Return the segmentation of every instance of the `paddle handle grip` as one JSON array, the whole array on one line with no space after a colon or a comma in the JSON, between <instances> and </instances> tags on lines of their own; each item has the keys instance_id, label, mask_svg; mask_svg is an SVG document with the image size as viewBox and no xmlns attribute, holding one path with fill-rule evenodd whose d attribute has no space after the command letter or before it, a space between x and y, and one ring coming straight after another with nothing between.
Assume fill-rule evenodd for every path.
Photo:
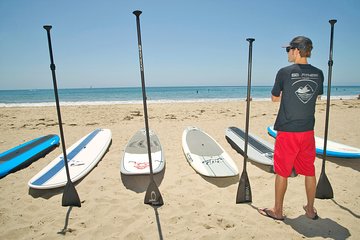
<instances>
[{"instance_id":1,"label":"paddle handle grip","mask_svg":"<svg viewBox=\"0 0 360 240\"><path fill-rule=\"evenodd\" d=\"M328 65L330 68L333 64L333 58L332 60L333 52L333 40L334 30L334 26L337 21L338 20L332 19L330 20L329 21L329 22L331 26L330 42L330 46L329 57Z\"/></svg>"},{"instance_id":2,"label":"paddle handle grip","mask_svg":"<svg viewBox=\"0 0 360 240\"><path fill-rule=\"evenodd\" d=\"M46 30L47 34L49 50L50 58L50 69L53 71L55 71L56 67L54 63L54 61L52 49L51 38L50 31L52 28L52 26L50 25L45 25L42 27Z\"/></svg>"},{"instance_id":3,"label":"paddle handle grip","mask_svg":"<svg viewBox=\"0 0 360 240\"><path fill-rule=\"evenodd\" d=\"M253 38L247 38L246 40L250 43L254 42L256 40Z\"/></svg>"},{"instance_id":4,"label":"paddle handle grip","mask_svg":"<svg viewBox=\"0 0 360 240\"><path fill-rule=\"evenodd\" d=\"M133 10L133 14L137 17L139 17L141 15L142 11L138 10L135 10L134 12Z\"/></svg>"},{"instance_id":5,"label":"paddle handle grip","mask_svg":"<svg viewBox=\"0 0 360 240\"><path fill-rule=\"evenodd\" d=\"M329 20L329 22L332 26L338 21L336 19L333 19Z\"/></svg>"}]
</instances>

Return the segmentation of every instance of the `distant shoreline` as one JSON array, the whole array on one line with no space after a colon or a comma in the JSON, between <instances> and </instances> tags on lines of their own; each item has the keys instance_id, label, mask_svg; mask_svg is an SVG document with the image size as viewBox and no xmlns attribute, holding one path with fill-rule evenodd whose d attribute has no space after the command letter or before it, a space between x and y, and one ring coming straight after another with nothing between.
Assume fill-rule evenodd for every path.
<instances>
[{"instance_id":1,"label":"distant shoreline","mask_svg":"<svg viewBox=\"0 0 360 240\"><path fill-rule=\"evenodd\" d=\"M209 88L245 88L248 86L244 85L227 85L223 86L219 85L218 86L214 85L206 86L208 85L203 85L201 86L147 86L147 88L178 88L190 88L194 89L198 88L202 89ZM58 88L58 90L83 90L90 89L88 90L94 89L92 90L101 89L138 89L142 87L138 86L130 86L128 87L72 87ZM34 88L32 89L0 89L0 91L39 91L48 90L53 91L53 88ZM332 89L337 88L359 88L360 86L360 85L332 85L331 87ZM272 88L272 85L252 85L252 88ZM327 88L327 85L324 85L324 88Z\"/></svg>"},{"instance_id":2,"label":"distant shoreline","mask_svg":"<svg viewBox=\"0 0 360 240\"><path fill-rule=\"evenodd\" d=\"M131 105L142 104L142 100L135 100L131 101L60 101L60 106L87 106L108 105ZM245 101L247 98L220 98L216 99L194 99L172 100L153 100L149 99L147 102L150 104L161 104L182 103L197 103L210 102L208 103L215 102L228 102ZM0 103L0 108L25 107L42 107L55 106L55 102L40 102L38 103ZM331 96L331 100L350 100L357 99L360 97L357 95L352 95L350 96ZM252 98L252 101L271 101L270 97L268 98ZM322 94L320 100L325 100L328 98Z\"/></svg>"},{"instance_id":3,"label":"distant shoreline","mask_svg":"<svg viewBox=\"0 0 360 240\"><path fill-rule=\"evenodd\" d=\"M202 86L200 87L146 87L146 93L147 99L149 103L166 103L199 102L213 102L242 101L246 99L247 93L247 86ZM124 88L104 88L58 89L60 105L86 105L137 104L142 103L143 96L141 87L128 87ZM0 90L0 107L49 106L55 105L54 92L51 88L44 90ZM336 86L331 88L331 99L349 99L358 98L360 91L360 86L344 87ZM253 86L251 89L251 98L255 101L270 101L272 86ZM321 98L326 100L327 90L325 86Z\"/></svg>"}]
</instances>

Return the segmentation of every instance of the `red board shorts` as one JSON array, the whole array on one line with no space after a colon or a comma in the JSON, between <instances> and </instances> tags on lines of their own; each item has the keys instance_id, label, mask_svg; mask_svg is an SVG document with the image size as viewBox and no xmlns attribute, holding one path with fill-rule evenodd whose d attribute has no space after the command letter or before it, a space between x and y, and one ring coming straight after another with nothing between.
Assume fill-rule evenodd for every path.
<instances>
[{"instance_id":1,"label":"red board shorts","mask_svg":"<svg viewBox=\"0 0 360 240\"><path fill-rule=\"evenodd\" d=\"M278 131L275 144L274 155L274 169L275 173L283 177L289 177L291 174L293 168L295 168L296 173L306 176L315 176L315 170L314 163L316 155L315 142L314 135L314 131L298 132L288 132Z\"/></svg>"}]
</instances>

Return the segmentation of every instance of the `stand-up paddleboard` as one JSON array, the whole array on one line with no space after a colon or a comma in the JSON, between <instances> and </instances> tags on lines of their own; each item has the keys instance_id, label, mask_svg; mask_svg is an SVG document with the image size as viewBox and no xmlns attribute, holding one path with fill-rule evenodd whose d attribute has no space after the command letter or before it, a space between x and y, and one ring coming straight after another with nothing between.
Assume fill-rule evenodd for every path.
<instances>
[{"instance_id":1,"label":"stand-up paddleboard","mask_svg":"<svg viewBox=\"0 0 360 240\"><path fill-rule=\"evenodd\" d=\"M267 142L260 138L255 135L248 133L248 153L247 151L248 159L261 164L273 166L273 157L274 149L273 145ZM242 129L235 127L228 127L225 132L225 136L230 145L239 153L244 154L245 137L245 133Z\"/></svg>"},{"instance_id":2,"label":"stand-up paddleboard","mask_svg":"<svg viewBox=\"0 0 360 240\"><path fill-rule=\"evenodd\" d=\"M142 129L137 131L129 141L125 149L120 168L121 173L128 175L133 175L150 174L150 169L148 152L146 136L146 129ZM165 161L161 145L159 139L153 130L149 130L152 165L154 174L161 172L165 166Z\"/></svg>"},{"instance_id":3,"label":"stand-up paddleboard","mask_svg":"<svg viewBox=\"0 0 360 240\"><path fill-rule=\"evenodd\" d=\"M59 146L59 137L56 135L50 134L52 135L48 135L40 137L24 143L18 146L4 152L0 154L0 179L8 174L16 171L29 165L33 162L44 156L50 152L58 146Z\"/></svg>"},{"instance_id":4,"label":"stand-up paddleboard","mask_svg":"<svg viewBox=\"0 0 360 240\"><path fill-rule=\"evenodd\" d=\"M226 177L235 176L239 174L238 169L235 163L232 159L218 143L210 136L206 133L200 129L196 127L188 127L183 131L182 140L182 144L183 150L188 162L194 169L194 170L202 175L210 177Z\"/></svg>"},{"instance_id":5,"label":"stand-up paddleboard","mask_svg":"<svg viewBox=\"0 0 360 240\"><path fill-rule=\"evenodd\" d=\"M344 158L360 158L360 149L335 142L327 140L327 144L326 155L331 157ZM315 137L316 150L316 154L322 155L324 152L324 139L319 137ZM267 129L268 133L273 137L276 138L277 132L278 131L274 130L273 126L269 126Z\"/></svg>"},{"instance_id":6,"label":"stand-up paddleboard","mask_svg":"<svg viewBox=\"0 0 360 240\"><path fill-rule=\"evenodd\" d=\"M71 181L76 182L90 172L96 165L106 152L111 142L111 131L108 129L97 129L82 138L66 150L70 175ZM66 172L63 154L61 154L51 162L28 182L29 187L37 189L50 189L65 186L67 182Z\"/></svg>"}]
</instances>

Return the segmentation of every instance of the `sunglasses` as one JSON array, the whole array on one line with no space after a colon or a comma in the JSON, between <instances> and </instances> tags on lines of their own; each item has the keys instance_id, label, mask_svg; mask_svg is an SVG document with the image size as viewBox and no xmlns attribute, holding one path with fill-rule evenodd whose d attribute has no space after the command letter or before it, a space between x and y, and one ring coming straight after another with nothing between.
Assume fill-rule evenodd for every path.
<instances>
[{"instance_id":1,"label":"sunglasses","mask_svg":"<svg viewBox=\"0 0 360 240\"><path fill-rule=\"evenodd\" d=\"M296 49L293 47L286 47L286 52L289 53L291 49Z\"/></svg>"}]
</instances>

